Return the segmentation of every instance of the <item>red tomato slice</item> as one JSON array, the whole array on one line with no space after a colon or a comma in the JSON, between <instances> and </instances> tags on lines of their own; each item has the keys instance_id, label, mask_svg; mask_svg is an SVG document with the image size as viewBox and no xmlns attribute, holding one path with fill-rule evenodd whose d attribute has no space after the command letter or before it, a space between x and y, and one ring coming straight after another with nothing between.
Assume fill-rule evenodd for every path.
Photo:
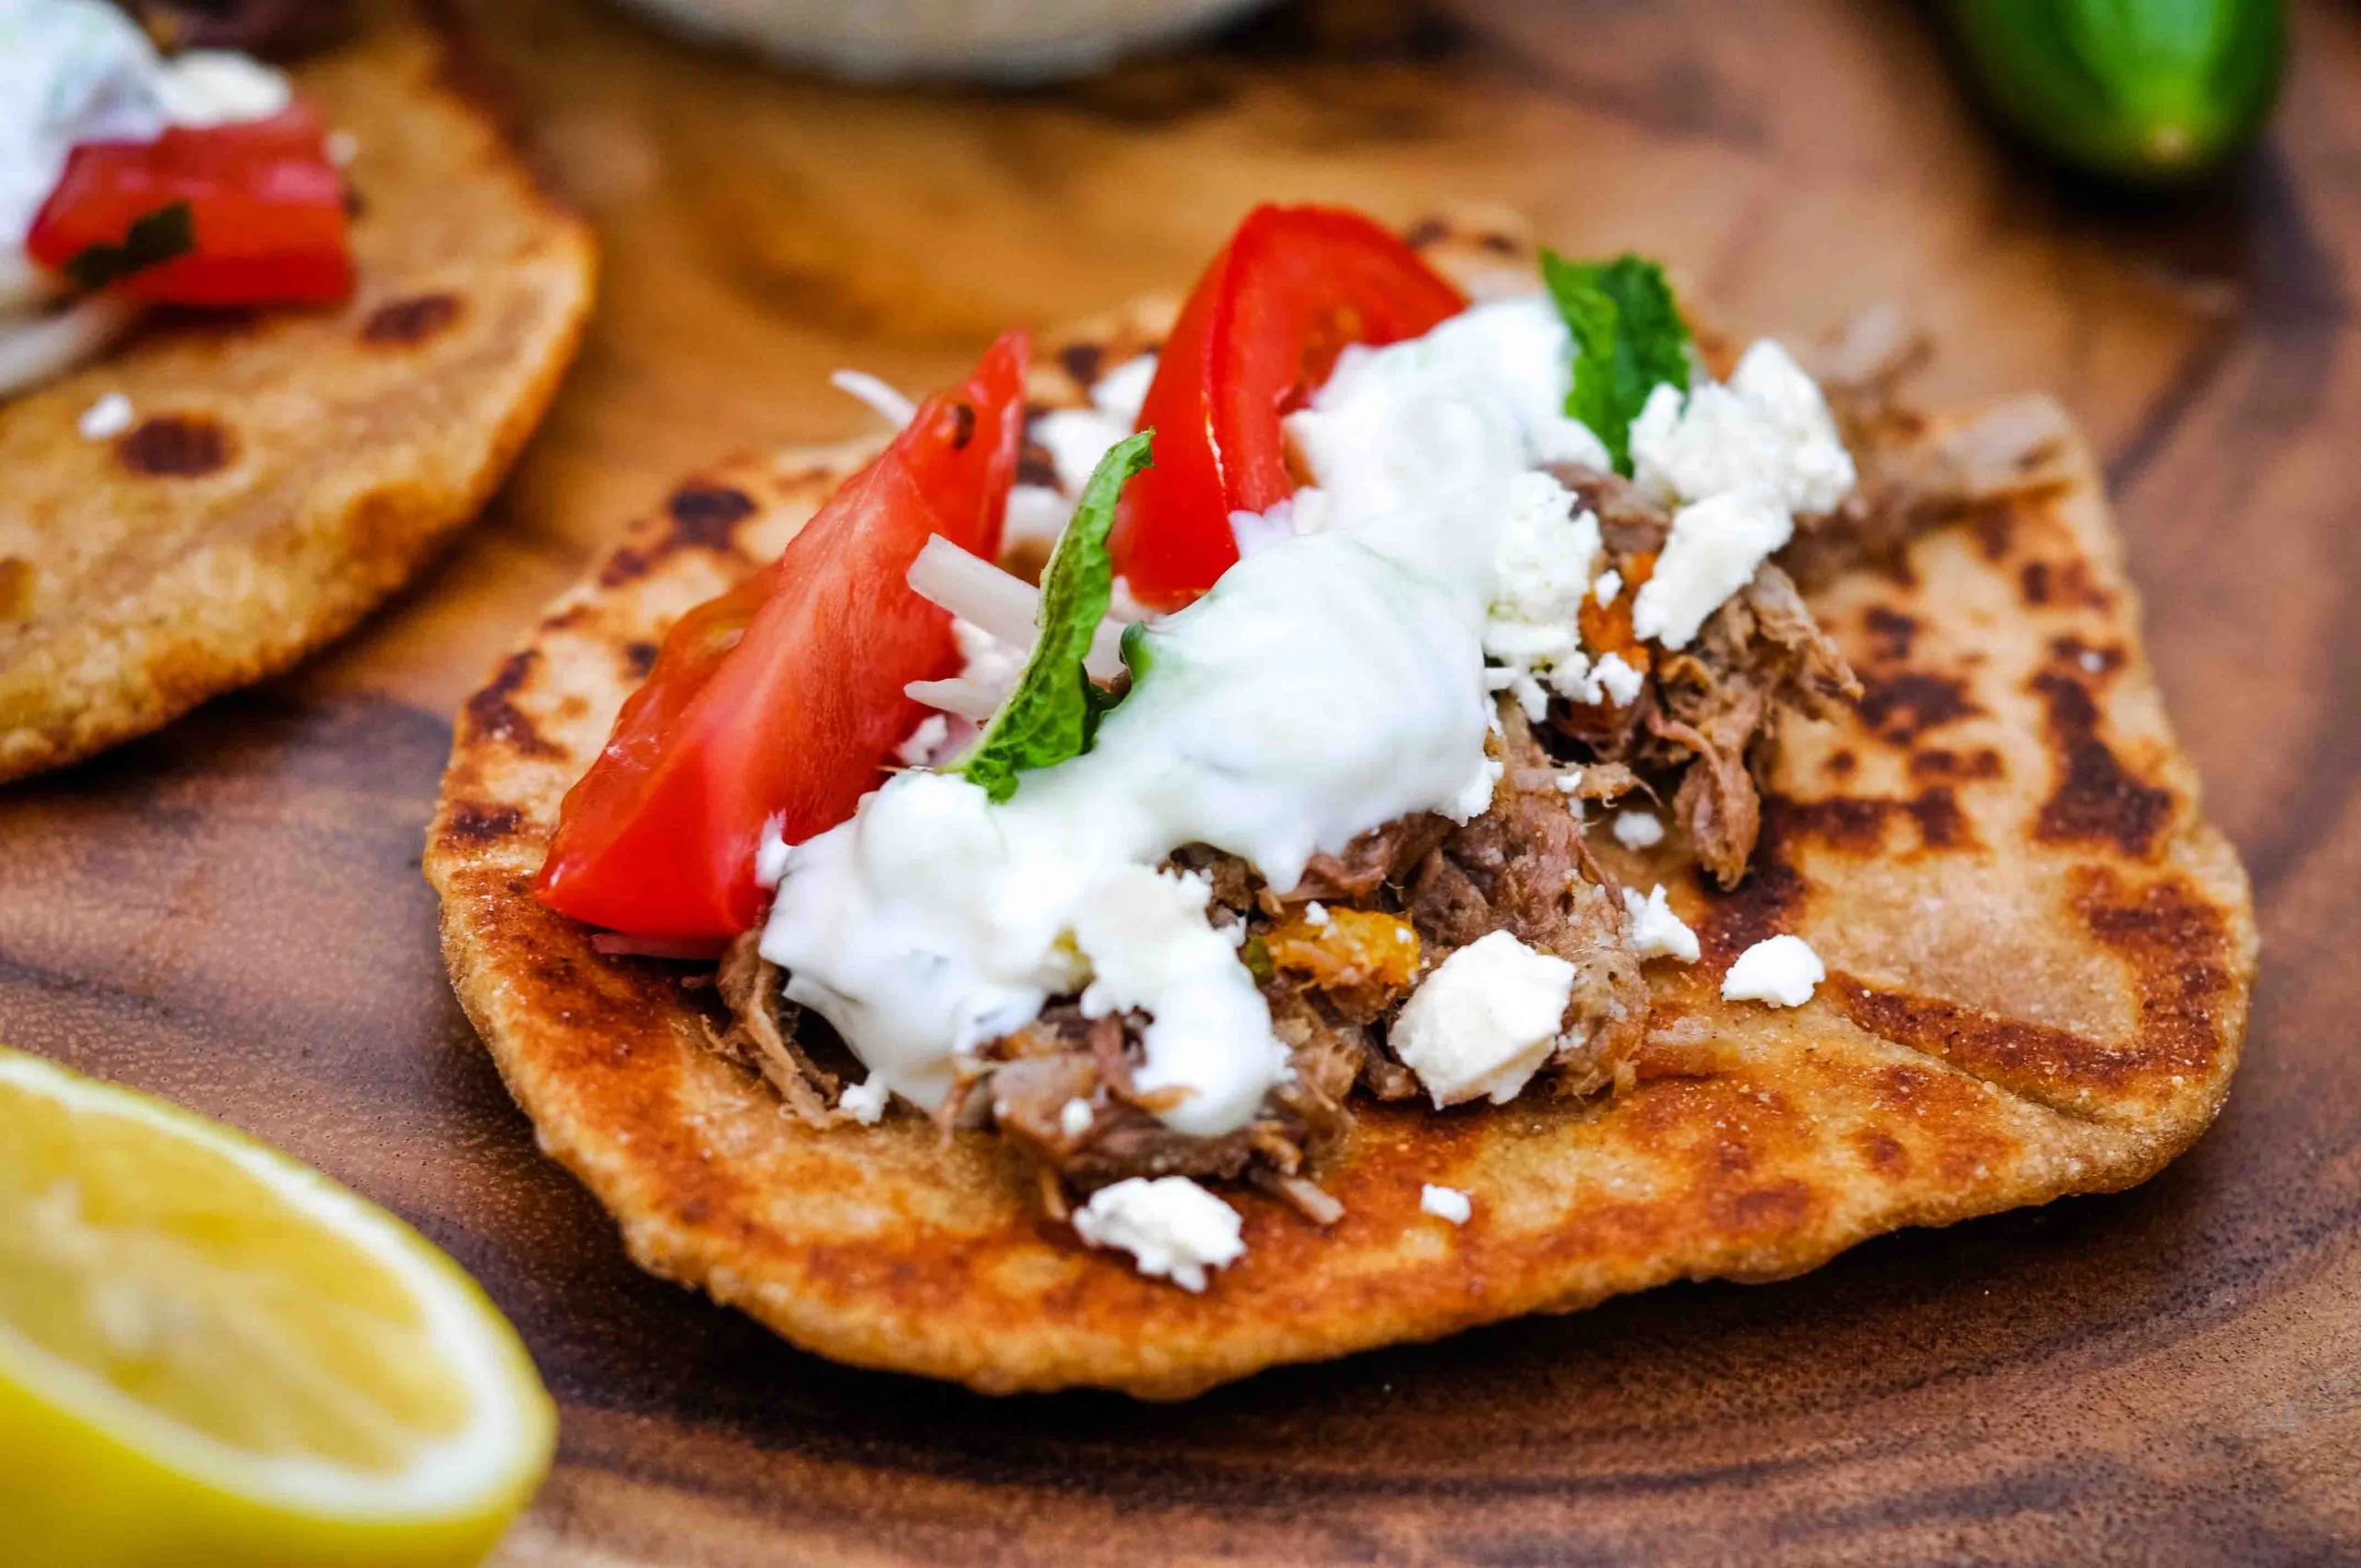
<instances>
[{"instance_id":1,"label":"red tomato slice","mask_svg":"<svg viewBox=\"0 0 2361 1568\"><path fill-rule=\"evenodd\" d=\"M73 148L59 184L45 202L27 239L32 256L58 270L98 246L122 246L137 221L181 206L188 211L194 240L192 251L134 273L114 286L126 295L160 303L215 306L336 302L350 294L354 281L342 179L327 154L322 126L308 107L299 104L270 119L197 129L172 127L152 143L88 143Z\"/></svg>"},{"instance_id":2,"label":"red tomato slice","mask_svg":"<svg viewBox=\"0 0 2361 1568\"><path fill-rule=\"evenodd\" d=\"M1385 344L1422 334L1467 305L1465 296L1402 242L1365 217L1344 209L1264 206L1251 213L1198 283L1163 349L1138 424L1157 431L1156 466L1133 480L1112 546L1115 564L1136 598L1155 608L1172 609L1203 592L1238 558L1229 513L1264 510L1294 493L1280 420L1318 389L1348 343Z\"/></svg>"},{"instance_id":3,"label":"red tomato slice","mask_svg":"<svg viewBox=\"0 0 2361 1568\"><path fill-rule=\"evenodd\" d=\"M567 795L536 893L551 908L593 924L652 939L729 939L754 924L766 897L754 882L754 857L765 822L782 816L785 839L798 843L847 819L926 711L903 693L908 682L948 677L960 664L948 614L908 588L907 572L930 536L939 534L987 559L995 557L1023 435L1029 341L1017 332L996 342L967 383L930 398L884 454L844 484L772 564L686 615L666 637L647 683L624 704L604 752Z\"/></svg>"}]
</instances>

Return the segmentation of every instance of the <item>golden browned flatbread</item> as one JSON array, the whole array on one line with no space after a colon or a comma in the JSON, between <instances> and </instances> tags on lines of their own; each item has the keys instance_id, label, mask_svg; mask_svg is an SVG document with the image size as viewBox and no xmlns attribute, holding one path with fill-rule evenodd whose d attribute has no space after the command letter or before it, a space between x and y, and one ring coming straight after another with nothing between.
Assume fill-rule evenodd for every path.
<instances>
[{"instance_id":1,"label":"golden browned flatbread","mask_svg":"<svg viewBox=\"0 0 2361 1568\"><path fill-rule=\"evenodd\" d=\"M278 671L345 631L417 570L486 501L548 405L587 315L595 263L587 229L541 193L489 119L455 88L444 42L412 18L390 7L369 7L366 29L349 45L297 71L299 86L355 144L357 296L341 308L158 322L99 362L0 407L0 780L70 761L163 723L210 695ZM77 422L103 396L126 394L138 422L113 440L83 439Z\"/></svg>"},{"instance_id":2,"label":"golden browned flatbread","mask_svg":"<svg viewBox=\"0 0 2361 1568\"><path fill-rule=\"evenodd\" d=\"M1442 1113L1364 1103L1340 1154L1317 1172L1347 1212L1325 1233L1271 1199L1237 1194L1250 1251L1198 1297L1150 1279L1036 1217L1031 1179L991 1136L943 1137L916 1115L814 1133L784 1115L768 1087L708 1048L676 968L595 953L587 931L528 897L564 790L585 768L673 617L773 555L868 447L747 460L692 481L552 610L464 709L426 857L457 990L542 1140L618 1217L634 1257L834 1358L1006 1391L1093 1384L1175 1398L1277 1362L1322 1358L1687 1278L1773 1279L1808 1269L1868 1236L2137 1183L2189 1145L2216 1113L2238 1056L2255 961L2245 874L2199 806L2137 638L2138 611L2087 456L2065 453L2061 491L1922 538L1901 571L1845 578L1813 605L1866 683L1858 716L1791 731L1750 878L1724 896L1695 873L1677 836L1644 854L1594 841L1626 881L1663 881L1705 945L1699 965L1651 964L1655 1007L1635 1087L1587 1103L1544 1096ZM1738 951L1779 931L1805 935L1833 971L1811 1004L1791 1012L1719 1000L1718 980ZM1035 392L1052 403L1079 396L1067 372L1153 343L1169 311L1147 306L1051 357ZM1421 1214L1425 1182L1471 1193L1474 1218L1458 1228Z\"/></svg>"}]
</instances>

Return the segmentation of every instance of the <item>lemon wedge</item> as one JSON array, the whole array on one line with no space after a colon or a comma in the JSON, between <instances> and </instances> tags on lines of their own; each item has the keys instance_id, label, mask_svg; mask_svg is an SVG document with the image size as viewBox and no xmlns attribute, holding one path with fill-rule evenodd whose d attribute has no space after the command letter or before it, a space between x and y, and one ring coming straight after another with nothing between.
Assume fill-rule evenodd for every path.
<instances>
[{"instance_id":1,"label":"lemon wedge","mask_svg":"<svg viewBox=\"0 0 2361 1568\"><path fill-rule=\"evenodd\" d=\"M458 1266L396 1218L286 1157L191 1112L0 1048L0 1560L65 1568L328 1564L388 1568L478 1562L548 1471L556 1412L516 1333Z\"/></svg>"}]
</instances>

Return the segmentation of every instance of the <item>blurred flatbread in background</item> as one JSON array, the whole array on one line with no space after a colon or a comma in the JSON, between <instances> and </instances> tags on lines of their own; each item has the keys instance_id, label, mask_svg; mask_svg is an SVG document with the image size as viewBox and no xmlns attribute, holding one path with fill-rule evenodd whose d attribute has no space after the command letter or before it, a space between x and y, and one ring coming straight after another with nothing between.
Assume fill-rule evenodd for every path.
<instances>
[{"instance_id":1,"label":"blurred flatbread in background","mask_svg":"<svg viewBox=\"0 0 2361 1568\"><path fill-rule=\"evenodd\" d=\"M66 763L163 723L209 696L279 671L344 632L419 569L490 497L549 404L587 317L595 265L588 231L541 190L489 115L459 89L447 42L404 7L362 6L351 41L295 68L298 86L354 144L356 297L335 310L160 315L109 356L0 408L0 780ZM80 416L114 394L129 400L133 423L106 440L83 437Z\"/></svg>"}]
</instances>

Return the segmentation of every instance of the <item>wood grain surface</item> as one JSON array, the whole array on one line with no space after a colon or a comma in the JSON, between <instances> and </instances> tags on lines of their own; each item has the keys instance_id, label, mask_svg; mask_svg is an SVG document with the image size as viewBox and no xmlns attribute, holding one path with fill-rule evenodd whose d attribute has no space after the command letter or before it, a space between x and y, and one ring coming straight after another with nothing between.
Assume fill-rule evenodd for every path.
<instances>
[{"instance_id":1,"label":"wood grain surface","mask_svg":"<svg viewBox=\"0 0 2361 1568\"><path fill-rule=\"evenodd\" d=\"M1917 8L1832 0L1290 5L1206 48L1066 89L1011 96L848 90L695 54L591 0L451 0L552 178L596 221L607 247L605 297L580 368L504 498L443 568L329 657L92 765L0 792L0 1039L176 1098L269 1138L402 1212L473 1269L520 1324L565 1409L560 1470L503 1553L521 1564L1193 1561L2330 1562L2361 1557L2361 1081L2355 1045L2361 971L2344 949L2361 921L2360 351L2351 279L2361 273L2361 13L2341 0L2296 6L2297 70L2271 144L2216 191L2163 207L2096 200L1999 149L1953 89ZM824 381L847 362L922 388L1009 322L1051 323L1186 279L1247 204L1264 196L1351 201L1397 218L1445 202L1519 208L1564 248L1658 251L1718 320L1805 332L1893 300L1942 337L1941 393L2057 389L2106 452L2163 683L2221 821L2254 872L2265 962L2248 1060L2223 1119L2190 1156L2133 1193L1877 1241L1784 1286L1687 1288L1248 1383L1173 1409L1091 1396L1001 1402L828 1365L630 1267L605 1216L535 1148L447 991L418 856L456 700L607 535L689 471L730 449L853 434L869 417Z\"/></svg>"}]
</instances>

